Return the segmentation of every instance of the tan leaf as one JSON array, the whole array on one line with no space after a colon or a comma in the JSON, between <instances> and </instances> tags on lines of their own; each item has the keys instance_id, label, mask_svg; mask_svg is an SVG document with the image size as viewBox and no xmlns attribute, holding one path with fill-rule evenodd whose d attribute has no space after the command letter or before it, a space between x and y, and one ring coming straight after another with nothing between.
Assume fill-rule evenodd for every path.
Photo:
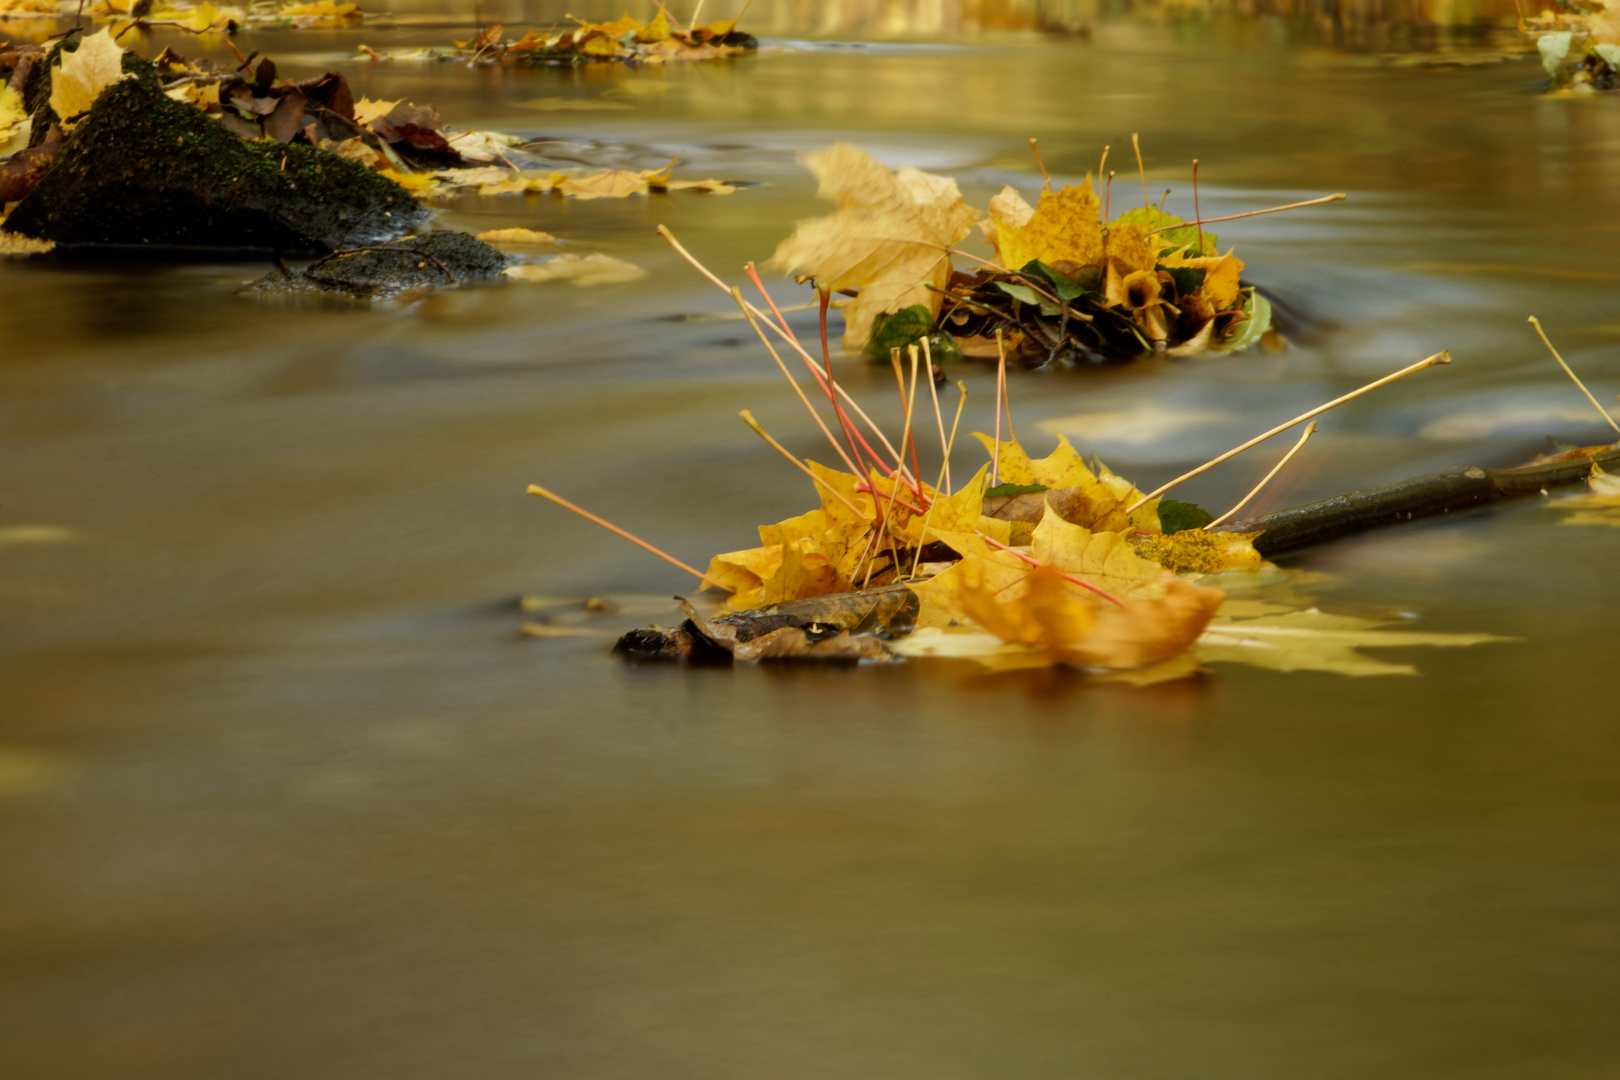
<instances>
[{"instance_id":1,"label":"tan leaf","mask_svg":"<svg viewBox=\"0 0 1620 1080\"><path fill-rule=\"evenodd\" d=\"M1362 648L1427 646L1452 647L1514 640L1489 634L1424 633L1390 629L1405 623L1327 614L1314 607L1282 615L1243 620L1217 619L1210 624L1198 641L1197 651L1204 660L1241 663L1276 671L1322 671L1354 676L1418 674L1415 666L1378 660L1358 652Z\"/></svg>"},{"instance_id":2,"label":"tan leaf","mask_svg":"<svg viewBox=\"0 0 1620 1080\"><path fill-rule=\"evenodd\" d=\"M477 234L476 239L492 244L511 246L543 246L557 244L557 238L549 233L521 228L506 228L508 229L491 230Z\"/></svg>"},{"instance_id":3,"label":"tan leaf","mask_svg":"<svg viewBox=\"0 0 1620 1080\"><path fill-rule=\"evenodd\" d=\"M558 256L543 263L512 266L503 271L503 275L522 281L534 283L568 281L581 285L618 284L638 279L647 275L645 270L633 264L601 254L582 256L569 254Z\"/></svg>"},{"instance_id":4,"label":"tan leaf","mask_svg":"<svg viewBox=\"0 0 1620 1080\"><path fill-rule=\"evenodd\" d=\"M80 114L88 111L102 91L108 86L129 77L122 69L123 50L114 41L109 30L105 29L84 39L76 51L62 54L60 63L51 73L51 92L49 103L67 129L74 127Z\"/></svg>"},{"instance_id":5,"label":"tan leaf","mask_svg":"<svg viewBox=\"0 0 1620 1080\"><path fill-rule=\"evenodd\" d=\"M834 201L840 208L832 215L800 222L793 235L779 246L769 265L789 272L804 271L833 290L858 289L860 294L844 310L846 328L843 343L850 350L865 346L875 316L919 304L937 315L942 297L928 287L944 288L952 269L947 251L972 230L978 214L964 204L955 181L907 167L891 172L853 144L842 143L804 158L819 182L818 195Z\"/></svg>"}]
</instances>

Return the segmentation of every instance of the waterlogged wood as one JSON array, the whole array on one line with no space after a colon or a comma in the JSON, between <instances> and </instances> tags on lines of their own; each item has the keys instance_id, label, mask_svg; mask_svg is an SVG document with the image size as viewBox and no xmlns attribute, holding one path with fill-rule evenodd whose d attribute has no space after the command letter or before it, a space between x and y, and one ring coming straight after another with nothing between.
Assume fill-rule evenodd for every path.
<instances>
[{"instance_id":1,"label":"waterlogged wood","mask_svg":"<svg viewBox=\"0 0 1620 1080\"><path fill-rule=\"evenodd\" d=\"M1218 531L1246 532L1262 531L1253 544L1260 553L1267 556L1330 540L1355 532L1523 496L1540 494L1544 490L1585 480L1594 463L1605 469L1620 468L1620 444L1613 449L1569 460L1504 469L1459 467L1408 479L1247 520L1232 521Z\"/></svg>"}]
</instances>

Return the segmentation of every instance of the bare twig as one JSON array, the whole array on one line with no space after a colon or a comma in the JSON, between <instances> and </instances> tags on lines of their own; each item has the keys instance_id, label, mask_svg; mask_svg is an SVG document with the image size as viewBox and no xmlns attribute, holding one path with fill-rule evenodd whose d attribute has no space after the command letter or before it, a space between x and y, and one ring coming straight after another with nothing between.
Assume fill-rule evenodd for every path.
<instances>
[{"instance_id":1,"label":"bare twig","mask_svg":"<svg viewBox=\"0 0 1620 1080\"><path fill-rule=\"evenodd\" d=\"M1443 351L1307 412L1252 439L1160 487L1127 508L1127 514L1133 512L1145 503L1186 481L1297 425L1394 381L1429 367L1451 363L1450 351Z\"/></svg>"}]
</instances>

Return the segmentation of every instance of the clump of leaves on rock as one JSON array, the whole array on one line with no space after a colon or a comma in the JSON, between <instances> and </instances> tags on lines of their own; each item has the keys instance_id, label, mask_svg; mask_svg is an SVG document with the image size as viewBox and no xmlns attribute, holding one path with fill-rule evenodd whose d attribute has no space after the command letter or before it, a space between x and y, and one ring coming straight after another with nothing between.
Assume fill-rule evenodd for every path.
<instances>
[{"instance_id":1,"label":"clump of leaves on rock","mask_svg":"<svg viewBox=\"0 0 1620 1080\"><path fill-rule=\"evenodd\" d=\"M1154 207L1138 207L1107 220L1092 181L1045 190L1033 206L1010 186L991 200L987 217L965 204L955 181L907 167L891 173L858 147L843 143L805 158L820 183L818 194L840 205L833 215L802 222L774 254L773 266L812 278L825 288L854 296L845 307L845 347L879 355L928 335L953 339L946 346L971 357L995 358L1003 347L1028 361L1119 359L1154 352L1185 355L1241 349L1259 340L1270 326L1270 305L1240 278L1245 264L1230 251L1220 253L1214 233ZM976 226L992 245L996 258L958 267L951 256Z\"/></svg>"},{"instance_id":2,"label":"clump of leaves on rock","mask_svg":"<svg viewBox=\"0 0 1620 1080\"><path fill-rule=\"evenodd\" d=\"M470 39L454 42L456 49L448 57L479 64L503 64L519 66L574 64L610 61L657 64L678 61L706 60L742 55L759 48L754 36L736 30L737 18L686 27L672 21L662 6L656 16L645 23L626 14L611 22L592 23L569 16L576 26L542 32L530 31L510 40L501 24L489 26Z\"/></svg>"}]
</instances>

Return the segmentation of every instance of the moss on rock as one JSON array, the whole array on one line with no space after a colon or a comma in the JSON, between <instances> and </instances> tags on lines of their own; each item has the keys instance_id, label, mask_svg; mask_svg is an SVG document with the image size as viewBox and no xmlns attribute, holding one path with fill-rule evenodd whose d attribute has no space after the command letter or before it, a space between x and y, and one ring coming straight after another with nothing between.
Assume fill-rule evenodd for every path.
<instances>
[{"instance_id":1,"label":"moss on rock","mask_svg":"<svg viewBox=\"0 0 1620 1080\"><path fill-rule=\"evenodd\" d=\"M245 141L197 109L164 96L153 75L137 72L136 77L109 86L69 136L56 164L0 228L67 246L157 246L289 252L329 251L397 236L425 223L430 215L403 188L373 171L328 152L305 146Z\"/></svg>"},{"instance_id":2,"label":"moss on rock","mask_svg":"<svg viewBox=\"0 0 1620 1080\"><path fill-rule=\"evenodd\" d=\"M464 232L442 231L334 253L298 273L278 269L249 287L256 292L337 292L360 298L383 299L409 290L453 286L497 278L512 261L503 251Z\"/></svg>"}]
</instances>

